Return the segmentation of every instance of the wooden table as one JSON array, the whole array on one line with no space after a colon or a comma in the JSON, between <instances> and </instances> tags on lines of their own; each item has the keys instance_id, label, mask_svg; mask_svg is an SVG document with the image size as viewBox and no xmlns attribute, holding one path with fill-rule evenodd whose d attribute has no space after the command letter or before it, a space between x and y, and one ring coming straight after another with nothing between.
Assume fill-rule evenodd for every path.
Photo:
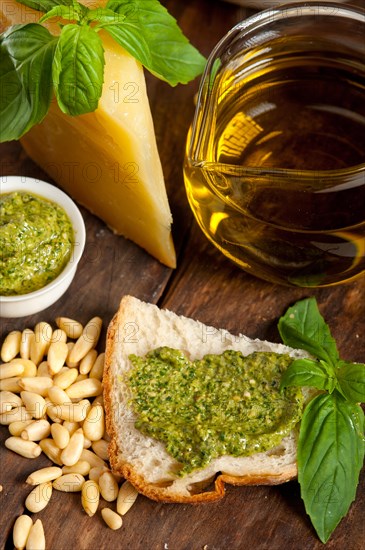
<instances>
[{"instance_id":1,"label":"wooden table","mask_svg":"<svg viewBox=\"0 0 365 550\"><path fill-rule=\"evenodd\" d=\"M182 166L185 138L194 111L193 98L198 82L172 89L163 83L148 77L149 92L158 142L174 219L174 237L178 253L178 266L176 270L166 268L131 242L113 235L102 222L82 209L87 228L87 246L75 279L66 295L46 311L28 318L13 320L2 319L2 334L28 326L33 327L40 319L52 322L56 316L65 315L85 322L94 315L102 315L105 328L118 306L121 296L128 293L212 325L224 327L235 333L242 332L249 336L279 341L276 325L278 317L297 299L314 295L336 338L342 357L356 361L365 361L364 335L365 319L364 279L348 285L318 290L279 287L256 279L235 267L208 243L193 220L187 202L183 185ZM39 514L45 526L47 549L54 550L82 549L87 550L242 550L318 549L322 547L305 513L296 481L277 487L227 487L225 499L217 503L199 506L159 504L141 496L125 518L123 528L115 533L106 527L99 512L92 520L81 509L80 495L54 492L50 505ZM249 14L248 10L212 0L164 1L191 40L204 54L208 54L219 38L231 27ZM18 457L0 445L0 482L4 488L0 496L0 548L12 548L11 535L14 520L24 509L24 500L30 488L23 482L31 471L50 464L44 456L34 461ZM362 474L355 503L326 546L332 549L361 550L365 539L365 476ZM25 154L17 142L1 145L1 174L17 174L49 179ZM3 442L9 432L1 427L0 435Z\"/></svg>"}]
</instances>

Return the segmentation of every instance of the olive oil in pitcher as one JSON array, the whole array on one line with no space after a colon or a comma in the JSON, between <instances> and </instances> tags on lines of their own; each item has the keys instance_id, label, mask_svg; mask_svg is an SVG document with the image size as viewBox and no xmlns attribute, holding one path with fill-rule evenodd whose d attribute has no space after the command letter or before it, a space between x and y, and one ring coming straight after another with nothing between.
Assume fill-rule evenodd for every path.
<instances>
[{"instance_id":1,"label":"olive oil in pitcher","mask_svg":"<svg viewBox=\"0 0 365 550\"><path fill-rule=\"evenodd\" d=\"M198 111L188 144L184 173L188 198L200 226L211 241L227 256L249 272L270 281L299 286L325 286L352 279L365 269L365 66L355 59L351 49L340 55L336 51L330 57L324 37L308 48L308 39L289 36L270 41L269 53L264 52L262 47L250 52L253 62L243 69L235 61L208 89L202 91L200 99L206 102L205 110Z\"/></svg>"}]
</instances>

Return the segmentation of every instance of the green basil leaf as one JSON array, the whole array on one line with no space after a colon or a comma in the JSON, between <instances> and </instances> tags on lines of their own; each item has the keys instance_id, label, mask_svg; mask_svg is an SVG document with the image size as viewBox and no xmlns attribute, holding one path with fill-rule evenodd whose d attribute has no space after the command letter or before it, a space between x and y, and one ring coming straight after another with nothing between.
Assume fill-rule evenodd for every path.
<instances>
[{"instance_id":1,"label":"green basil leaf","mask_svg":"<svg viewBox=\"0 0 365 550\"><path fill-rule=\"evenodd\" d=\"M47 29L37 24L28 24L11 26L0 38L0 92L1 102L0 106L1 126L0 137L2 141L18 139L34 125L40 122L48 111L52 94L52 62L57 42L57 38L51 35Z\"/></svg>"},{"instance_id":2,"label":"green basil leaf","mask_svg":"<svg viewBox=\"0 0 365 550\"><path fill-rule=\"evenodd\" d=\"M340 361L337 375L341 389L346 398L355 402L365 402L365 364L351 363L344 361Z\"/></svg>"},{"instance_id":3,"label":"green basil leaf","mask_svg":"<svg viewBox=\"0 0 365 550\"><path fill-rule=\"evenodd\" d=\"M116 13L110 9L99 7L88 11L87 19L89 21L98 21L99 23L98 27L103 28L109 24L118 24L122 23L125 19L125 15Z\"/></svg>"},{"instance_id":4,"label":"green basil leaf","mask_svg":"<svg viewBox=\"0 0 365 550\"><path fill-rule=\"evenodd\" d=\"M27 6L41 12L47 12L53 8L62 5L69 5L69 6L73 4L73 0L17 0L17 2Z\"/></svg>"},{"instance_id":5,"label":"green basil leaf","mask_svg":"<svg viewBox=\"0 0 365 550\"><path fill-rule=\"evenodd\" d=\"M90 10L89 8L82 3L78 2L77 0L73 0L72 3L73 9L80 14L81 17L84 18L86 17Z\"/></svg>"},{"instance_id":6,"label":"green basil leaf","mask_svg":"<svg viewBox=\"0 0 365 550\"><path fill-rule=\"evenodd\" d=\"M115 40L146 67L153 74L173 86L179 83L187 83L203 71L206 59L191 45L178 26L175 20L157 0L110 0L105 7L125 17L121 24L112 24L108 21L100 24Z\"/></svg>"},{"instance_id":7,"label":"green basil leaf","mask_svg":"<svg viewBox=\"0 0 365 550\"><path fill-rule=\"evenodd\" d=\"M73 116L83 114L94 111L97 107L102 91L104 62L104 51L100 37L91 27L84 25L68 24L63 27L55 53L53 67L53 80L58 103L62 111Z\"/></svg>"},{"instance_id":8,"label":"green basil leaf","mask_svg":"<svg viewBox=\"0 0 365 550\"><path fill-rule=\"evenodd\" d=\"M320 313L317 306L316 299L312 297L298 302L293 306L288 309L284 316L280 318L278 328L281 336L284 343L292 347L306 350L313 355L335 366L339 358L336 343L334 339L331 335L330 330Z\"/></svg>"},{"instance_id":9,"label":"green basil leaf","mask_svg":"<svg viewBox=\"0 0 365 550\"><path fill-rule=\"evenodd\" d=\"M301 494L304 501L306 510L322 542L326 542L337 525L346 514L352 502L355 498L359 475L364 459L364 416L362 410L357 404L349 402L335 390L332 394L321 394L314 398L305 408L301 424L298 445L298 478L301 488Z\"/></svg>"},{"instance_id":10,"label":"green basil leaf","mask_svg":"<svg viewBox=\"0 0 365 550\"><path fill-rule=\"evenodd\" d=\"M281 388L289 386L299 386L314 387L321 390L326 390L332 393L336 386L337 381L334 369L326 363L308 359L299 359L292 362L284 373L281 380Z\"/></svg>"},{"instance_id":11,"label":"green basil leaf","mask_svg":"<svg viewBox=\"0 0 365 550\"><path fill-rule=\"evenodd\" d=\"M79 9L72 6L60 5L56 6L50 10L40 18L39 23L42 23L49 19L53 17L61 17L62 19L75 21L79 21L82 15Z\"/></svg>"}]
</instances>

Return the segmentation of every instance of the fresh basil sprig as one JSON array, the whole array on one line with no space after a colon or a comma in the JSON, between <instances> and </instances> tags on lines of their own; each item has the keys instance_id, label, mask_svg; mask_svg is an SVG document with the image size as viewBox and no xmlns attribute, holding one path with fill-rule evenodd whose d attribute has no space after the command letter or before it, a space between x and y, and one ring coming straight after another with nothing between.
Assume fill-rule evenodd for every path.
<instances>
[{"instance_id":1,"label":"fresh basil sprig","mask_svg":"<svg viewBox=\"0 0 365 550\"><path fill-rule=\"evenodd\" d=\"M100 22L101 26L123 47L157 77L168 82L172 85L189 82L195 76L201 73L205 62L200 54L196 54L194 49L180 30L176 22L168 13L166 9L156 0L109 0L106 6L115 13L125 18L122 24L115 24L109 20Z\"/></svg>"},{"instance_id":2,"label":"fresh basil sprig","mask_svg":"<svg viewBox=\"0 0 365 550\"><path fill-rule=\"evenodd\" d=\"M17 0L18 2L36 10L43 12L47 12L51 10L51 9L60 5L72 6L75 0Z\"/></svg>"},{"instance_id":3,"label":"fresh basil sprig","mask_svg":"<svg viewBox=\"0 0 365 550\"><path fill-rule=\"evenodd\" d=\"M52 90L52 65L57 39L51 35L47 29L38 24L29 24L12 26L0 36L0 91L1 95L0 106L0 125L1 141L6 141L17 139L33 126L41 121L47 113L50 105Z\"/></svg>"},{"instance_id":4,"label":"fresh basil sprig","mask_svg":"<svg viewBox=\"0 0 365 550\"><path fill-rule=\"evenodd\" d=\"M53 90L60 108L65 113L74 116L94 111L97 107L102 92L104 68L104 52L99 32L104 31L155 75L173 86L190 81L203 71L206 60L189 42L180 29L175 20L157 0L109 0L104 8L91 9L76 0L17 0L22 4L45 13L38 23L10 26L0 37L0 142L18 139L33 126L41 121L48 112ZM54 17L61 18L60 35L54 36L43 26L43 22Z\"/></svg>"},{"instance_id":5,"label":"fresh basil sprig","mask_svg":"<svg viewBox=\"0 0 365 550\"><path fill-rule=\"evenodd\" d=\"M355 498L360 471L363 465L365 449L364 428L364 415L359 403L365 402L365 364L351 363L340 360L335 341L331 335L330 330L319 312L315 297L295 303L279 321L278 328L284 343L292 347L304 349L316 358L294 360L282 377L281 388L291 386L314 387L321 391L305 407L301 423L298 444L298 478L301 488L301 495L308 513L321 541L325 543L342 518L346 515L351 504Z\"/></svg>"},{"instance_id":6,"label":"fresh basil sprig","mask_svg":"<svg viewBox=\"0 0 365 550\"><path fill-rule=\"evenodd\" d=\"M97 108L98 102L101 95L103 82L104 52L100 36L87 25L68 24L63 27L58 42L53 62L52 72L55 95L62 111L71 115L76 115L93 111Z\"/></svg>"}]
</instances>

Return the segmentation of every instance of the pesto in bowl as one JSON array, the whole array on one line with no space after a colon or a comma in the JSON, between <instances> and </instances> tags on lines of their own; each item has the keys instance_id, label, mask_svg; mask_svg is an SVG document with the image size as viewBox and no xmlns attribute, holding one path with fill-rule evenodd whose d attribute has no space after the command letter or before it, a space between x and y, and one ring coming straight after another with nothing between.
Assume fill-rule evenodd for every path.
<instances>
[{"instance_id":1,"label":"pesto in bowl","mask_svg":"<svg viewBox=\"0 0 365 550\"><path fill-rule=\"evenodd\" d=\"M63 271L71 256L74 243L74 234L72 224L64 209L55 203L26 191L15 191L0 195L0 245L1 249L0 266L0 295L5 296L21 295L38 290L52 281Z\"/></svg>"},{"instance_id":2,"label":"pesto in bowl","mask_svg":"<svg viewBox=\"0 0 365 550\"><path fill-rule=\"evenodd\" d=\"M1 212L4 228L1 234L0 279L0 317L5 318L24 317L42 311L57 301L67 290L75 275L85 247L86 235L84 220L77 206L69 196L57 187L41 180L23 176L1 176L0 181L1 199L5 198ZM9 220L14 214L13 209L17 204L21 213L15 216L15 224ZM18 273L12 274L12 261ZM37 285L39 289L33 290Z\"/></svg>"}]
</instances>

